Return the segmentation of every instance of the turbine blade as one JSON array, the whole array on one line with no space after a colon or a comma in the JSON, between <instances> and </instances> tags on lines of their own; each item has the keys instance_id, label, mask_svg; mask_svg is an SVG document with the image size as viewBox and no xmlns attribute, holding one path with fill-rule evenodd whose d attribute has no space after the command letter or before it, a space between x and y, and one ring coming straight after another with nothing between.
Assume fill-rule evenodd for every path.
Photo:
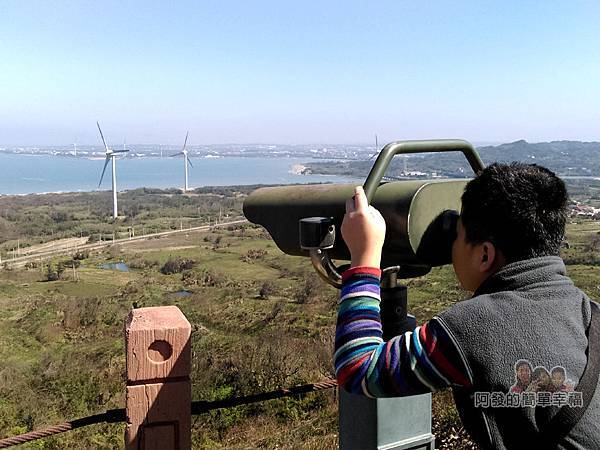
<instances>
[{"instance_id":1,"label":"turbine blade","mask_svg":"<svg viewBox=\"0 0 600 450\"><path fill-rule=\"evenodd\" d=\"M186 156L187 162L193 169L193 164L192 164L190 159L188 159L190 158Z\"/></svg>"},{"instance_id":2,"label":"turbine blade","mask_svg":"<svg viewBox=\"0 0 600 450\"><path fill-rule=\"evenodd\" d=\"M186 135L182 151L184 151L186 149L187 139L188 141L189 130L188 132L187 130Z\"/></svg>"},{"instance_id":3,"label":"turbine blade","mask_svg":"<svg viewBox=\"0 0 600 450\"><path fill-rule=\"evenodd\" d=\"M107 145L104 137L100 127L99 122L97 122L97 125L103 142L104 148L105 146L106 153L110 153L110 151Z\"/></svg>"},{"instance_id":4,"label":"turbine blade","mask_svg":"<svg viewBox=\"0 0 600 450\"><path fill-rule=\"evenodd\" d=\"M99 182L98 187L99 188L102 182L105 171L111 157L112 156L107 156L105 160L105 162L101 177Z\"/></svg>"},{"instance_id":5,"label":"turbine blade","mask_svg":"<svg viewBox=\"0 0 600 450\"><path fill-rule=\"evenodd\" d=\"M170 157L174 157L182 155L184 155L184 153L182 152L177 153L172 155L170 155Z\"/></svg>"},{"instance_id":6,"label":"turbine blade","mask_svg":"<svg viewBox=\"0 0 600 450\"><path fill-rule=\"evenodd\" d=\"M127 149L125 150L111 150L111 154L118 153L125 153L130 151Z\"/></svg>"}]
</instances>

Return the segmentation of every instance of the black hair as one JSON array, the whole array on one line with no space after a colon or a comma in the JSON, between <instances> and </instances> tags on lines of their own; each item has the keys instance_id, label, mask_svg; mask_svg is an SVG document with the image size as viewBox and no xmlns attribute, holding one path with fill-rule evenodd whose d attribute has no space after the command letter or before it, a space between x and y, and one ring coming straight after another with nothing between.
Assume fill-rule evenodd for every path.
<instances>
[{"instance_id":1,"label":"black hair","mask_svg":"<svg viewBox=\"0 0 600 450\"><path fill-rule=\"evenodd\" d=\"M523 360L518 360L515 365L515 372L522 366L528 366L530 370L531 371L532 371L532 367L530 362L527 360L525 360L521 359Z\"/></svg>"},{"instance_id":2,"label":"black hair","mask_svg":"<svg viewBox=\"0 0 600 450\"><path fill-rule=\"evenodd\" d=\"M557 366L551 369L551 374L557 373L558 372L562 373L563 376L566 377L566 372L564 368L560 366Z\"/></svg>"},{"instance_id":3,"label":"black hair","mask_svg":"<svg viewBox=\"0 0 600 450\"><path fill-rule=\"evenodd\" d=\"M550 374L547 369L543 366L537 366L533 371L532 375L532 379L537 380L535 379L540 379L540 378L542 374L546 374L549 378Z\"/></svg>"},{"instance_id":4,"label":"black hair","mask_svg":"<svg viewBox=\"0 0 600 450\"><path fill-rule=\"evenodd\" d=\"M540 256L558 255L563 238L567 215L568 196L564 182L551 171L538 165L514 162L509 164L495 163L487 167L475 178L468 183L462 196L461 220L465 230L467 241L473 243L491 242L502 252L508 263Z\"/></svg>"}]
</instances>

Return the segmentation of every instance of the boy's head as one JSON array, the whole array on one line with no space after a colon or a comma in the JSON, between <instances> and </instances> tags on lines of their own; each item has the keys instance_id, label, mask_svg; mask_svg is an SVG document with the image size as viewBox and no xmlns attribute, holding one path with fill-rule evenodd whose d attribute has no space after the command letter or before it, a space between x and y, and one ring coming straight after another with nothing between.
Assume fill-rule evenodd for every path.
<instances>
[{"instance_id":1,"label":"boy's head","mask_svg":"<svg viewBox=\"0 0 600 450\"><path fill-rule=\"evenodd\" d=\"M551 378L553 386L557 389L562 387L563 386L566 379L566 372L564 368L560 366L555 366L551 371Z\"/></svg>"},{"instance_id":2,"label":"boy's head","mask_svg":"<svg viewBox=\"0 0 600 450\"><path fill-rule=\"evenodd\" d=\"M462 196L462 209L459 223L458 236L453 249L453 263L459 279L466 289L475 290L485 278L496 271L504 264L534 257L553 255L558 255L564 232L567 214L566 209L568 198L564 182L548 169L539 166L514 162L510 164L493 164L484 169L479 175L468 183Z\"/></svg>"},{"instance_id":3,"label":"boy's head","mask_svg":"<svg viewBox=\"0 0 600 450\"><path fill-rule=\"evenodd\" d=\"M534 370L532 374L532 381L536 383L539 387L543 388L547 388L551 382L550 374L546 368L542 366L537 366Z\"/></svg>"},{"instance_id":4,"label":"boy's head","mask_svg":"<svg viewBox=\"0 0 600 450\"><path fill-rule=\"evenodd\" d=\"M515 374L517 383L525 386L529 384L531 380L532 370L531 364L526 360L519 360L515 365Z\"/></svg>"}]
</instances>

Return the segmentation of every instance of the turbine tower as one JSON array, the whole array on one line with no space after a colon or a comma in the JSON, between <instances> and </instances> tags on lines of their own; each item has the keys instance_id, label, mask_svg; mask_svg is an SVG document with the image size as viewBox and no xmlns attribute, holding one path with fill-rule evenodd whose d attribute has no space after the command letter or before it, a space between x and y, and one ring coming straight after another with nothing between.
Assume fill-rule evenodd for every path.
<instances>
[{"instance_id":1,"label":"turbine tower","mask_svg":"<svg viewBox=\"0 0 600 450\"><path fill-rule=\"evenodd\" d=\"M374 154L369 157L368 161L370 161L376 157L379 153L378 142L378 137L376 133L375 136L375 150Z\"/></svg>"},{"instance_id":2,"label":"turbine tower","mask_svg":"<svg viewBox=\"0 0 600 450\"><path fill-rule=\"evenodd\" d=\"M112 163L112 182L113 204L113 217L115 220L118 216L117 201L116 174L116 154L130 151L126 149L120 150L111 150L107 145L100 127L99 123L97 122L98 127L106 153L104 154L106 155L105 162L101 177L99 182L98 187L99 188L102 182L105 171L110 159Z\"/></svg>"},{"instance_id":3,"label":"turbine tower","mask_svg":"<svg viewBox=\"0 0 600 450\"><path fill-rule=\"evenodd\" d=\"M176 154L172 155L172 157L183 155L184 157L184 185L183 192L187 192L189 188L188 185L188 163L193 169L193 166L188 156L188 153L186 149L187 139L188 141L189 130L186 134L186 135L182 151Z\"/></svg>"}]
</instances>

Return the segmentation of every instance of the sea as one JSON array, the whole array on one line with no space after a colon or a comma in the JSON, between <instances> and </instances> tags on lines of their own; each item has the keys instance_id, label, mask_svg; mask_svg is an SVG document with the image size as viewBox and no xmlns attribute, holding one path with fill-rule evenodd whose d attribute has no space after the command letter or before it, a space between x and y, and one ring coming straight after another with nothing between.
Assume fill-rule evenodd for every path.
<instances>
[{"instance_id":1,"label":"sea","mask_svg":"<svg viewBox=\"0 0 600 450\"><path fill-rule=\"evenodd\" d=\"M79 157L4 153L0 153L0 195L49 193L50 192L83 192L97 190L111 190L111 163L108 163L100 189L98 185L105 160ZM317 160L309 158L274 157L199 157L190 159L193 165L188 171L189 187L242 185L263 184L284 184L334 182L339 183L364 181L354 178L319 175L298 175L298 166ZM117 189L121 191L144 187L167 188L182 188L184 181L183 158L157 157L147 157L125 158L117 158Z\"/></svg>"}]
</instances>

